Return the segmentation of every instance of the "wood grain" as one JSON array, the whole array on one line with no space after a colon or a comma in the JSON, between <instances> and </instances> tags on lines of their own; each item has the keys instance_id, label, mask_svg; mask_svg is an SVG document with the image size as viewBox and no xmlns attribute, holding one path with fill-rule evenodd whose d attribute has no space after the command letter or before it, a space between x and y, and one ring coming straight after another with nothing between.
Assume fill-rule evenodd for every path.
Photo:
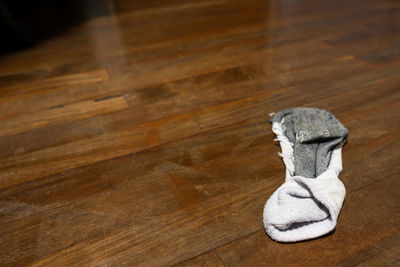
<instances>
[{"instance_id":1,"label":"wood grain","mask_svg":"<svg viewBox=\"0 0 400 267\"><path fill-rule=\"evenodd\" d=\"M350 266L395 266L400 262L399 208L400 94L400 3L394 0L372 1L267 1L261 0L137 1L118 0L109 2L114 13L86 21L61 34L27 49L1 56L0 64L0 266L120 266L275 266L297 265ZM340 176L348 192L335 232L319 239L293 244L278 244L265 235L262 223L262 209L267 199L283 181L285 167L277 154L279 147L273 140L268 114L287 107L310 106L324 108L333 112L349 130L349 139L343 151L344 170Z\"/></svg>"}]
</instances>

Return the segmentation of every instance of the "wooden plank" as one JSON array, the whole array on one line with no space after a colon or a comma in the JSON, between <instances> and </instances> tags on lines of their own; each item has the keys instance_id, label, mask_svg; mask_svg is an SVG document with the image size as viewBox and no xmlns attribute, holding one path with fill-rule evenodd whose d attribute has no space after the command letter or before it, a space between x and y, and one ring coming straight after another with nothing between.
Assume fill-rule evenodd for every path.
<instances>
[{"instance_id":1,"label":"wooden plank","mask_svg":"<svg viewBox=\"0 0 400 267\"><path fill-rule=\"evenodd\" d=\"M0 163L0 174L3 178L1 182L0 188L6 187L77 167L136 152L146 148L195 134L199 134L208 130L252 117L267 114L273 111L290 105L294 106L306 103L308 97L324 97L328 103L333 100L335 104L342 99L347 99L358 91L364 93L360 96L353 101L365 102L371 96L364 92L369 92L376 97L387 92L383 90L379 91L374 90L376 84L368 82L364 89L360 83L359 88L337 96L339 89L333 87L330 92L326 91L315 92L311 87L303 89L299 98L297 88L283 88L250 97L181 114L145 123L134 127L124 128L119 131L113 132L87 139L80 140L63 145L44 149L25 154L19 154L8 158ZM395 83L398 75L389 74L390 79L386 78L383 82ZM50 159L53 161L51 166L42 164ZM282 98L282 94L288 102L276 101ZM157 133L158 138L154 140L154 132ZM14 168L15 164L18 164L19 168ZM60 156L54 159L54 154ZM346 90L346 88L340 88L338 83L340 90ZM18 179L14 177L24 177ZM393 90L389 88L384 90Z\"/></svg>"},{"instance_id":2,"label":"wooden plank","mask_svg":"<svg viewBox=\"0 0 400 267\"><path fill-rule=\"evenodd\" d=\"M7 87L3 87L1 91L0 106L0 120L7 119L26 114L26 113L56 106L62 106L83 100L89 100L88 95L92 96L94 95L89 93L95 89L101 92L102 84L109 80L108 73L103 69L93 71L60 76L28 83L23 83ZM98 91L97 98L101 98L101 95ZM24 110L20 110L23 105ZM91 99L97 99L94 97Z\"/></svg>"},{"instance_id":3,"label":"wooden plank","mask_svg":"<svg viewBox=\"0 0 400 267\"><path fill-rule=\"evenodd\" d=\"M219 258L218 253L217 255L216 251L212 251L210 252L191 259L182 263L175 265L178 266L204 266L212 266L221 267L225 266Z\"/></svg>"},{"instance_id":4,"label":"wooden plank","mask_svg":"<svg viewBox=\"0 0 400 267\"><path fill-rule=\"evenodd\" d=\"M128 104L123 97L115 97L107 99L95 101L84 101L64 106L56 106L51 108L30 113L26 113L16 118L5 119L1 121L2 127L0 130L0 137L3 136L15 134L50 125L62 122L66 122L88 118L98 115L123 110L128 108Z\"/></svg>"},{"instance_id":5,"label":"wooden plank","mask_svg":"<svg viewBox=\"0 0 400 267\"><path fill-rule=\"evenodd\" d=\"M105 21L95 21L99 25L94 29L90 24L82 29L77 36L69 35L65 38L60 38L59 42L52 41L37 48L34 54L23 53L9 60L8 58L4 59L6 68L1 71L14 78L8 78L5 75L5 81L11 82L25 78L29 80L37 78L58 76L63 72L83 72L92 70L101 60L106 66L108 61L115 62L127 62L120 56L125 56L124 54L116 56L113 51L118 50L122 50L119 44L112 45L113 38L109 38L112 31L105 30L101 31L95 30L101 27L105 28L110 27L115 31L119 30L112 19L105 19ZM236 26L244 25L243 20L240 20L241 17L251 18L255 17L254 10L250 7L255 4L265 7L257 9L257 17L263 23L262 26L267 27L264 17L270 7L265 3L260 2L248 4L241 6L225 4L222 8L226 9L227 14L233 13L222 29L217 27L214 21L207 25L210 18L204 18L205 13L213 14L214 18L220 20L221 16L211 10L215 7L211 6L205 9L199 9L196 14L202 21L198 22L200 30L199 39L203 38L206 33L218 30L218 34L226 34L227 30L234 28L231 20L239 19ZM140 47L150 47L153 43L160 44L173 33L185 32L189 28L190 32L194 32L196 24L192 25L189 22L194 19L194 16L181 16L178 10L167 16L164 13L160 21L151 20L150 26L155 27L166 24L170 24L174 31L166 36L162 34L163 40L145 40L155 35L146 35L146 33L153 30L145 24L147 20L142 20L137 22L148 27L132 27L123 30L136 29L134 32L129 32L129 36L141 35L143 37L138 39L143 41L146 45ZM332 10L328 14L324 13L318 16L322 19L330 18L331 25L338 25L338 23L346 23L344 18L351 19L354 15L354 10L350 9L346 10L349 14L344 15L343 9L339 7L340 3L334 5L337 11ZM102 39L103 42L111 42L107 49L101 49L97 54L93 52L93 48L90 44L93 36L98 39ZM30 73L23 73L19 75L14 73L16 69L21 68L20 61L35 67ZM74 49L65 50L61 42L70 42L82 44ZM316 16L315 10L319 10L317 5L305 5L306 10L312 8L308 12ZM298 11L306 20L310 20L310 15L302 13L301 7L297 6ZM280 26L279 21L287 18L279 18L279 20L272 20L271 26ZM169 41L173 47L178 48L174 45L178 38L175 33L173 41ZM182 18L186 19L182 23L178 24L172 22ZM131 50L138 46L137 41L130 45ZM139 51L139 56L144 54L151 55L147 51ZM361 13L366 10L357 8L355 13ZM128 17L126 20L136 22L135 18ZM297 22L292 21L289 26L296 25ZM242 12L249 10L245 17ZM368 14L367 18L373 17L373 14ZM188 40L193 42L193 36ZM309 26L308 32L313 28ZM128 71L132 74L132 68ZM292 16L296 15L295 11ZM208 29L205 33L204 29Z\"/></svg>"},{"instance_id":6,"label":"wooden plank","mask_svg":"<svg viewBox=\"0 0 400 267\"><path fill-rule=\"evenodd\" d=\"M106 131L114 131L127 125L134 125L172 115L229 101L279 88L297 83L311 81L323 73L328 77L335 73L336 82L340 72L347 76L355 70L364 70L364 66L356 62L338 63L332 62L328 67L318 64L314 67L315 61L311 55L296 57L296 70L290 70L297 75L291 75L283 81L276 81L273 77L280 72L279 68L287 68L286 60L275 66L270 64L256 65L231 69L226 71L201 76L163 85L158 87L128 91L124 96L131 107L125 111L73 122L59 124L25 132L17 135L0 138L0 144L7 149L0 150L0 155L9 156L15 153L26 152L55 146L77 140L102 134ZM53 106L57 103L65 104L70 99L86 98L90 96L109 96L109 88L95 84L94 88L86 86L81 94L82 88L69 88L53 94L40 95L33 98L23 99L23 103L15 102L9 104L8 106L15 109L19 109L19 104L44 108ZM33 143L29 141L34 138L38 141ZM278 68L276 73L270 68ZM321 61L326 57L318 57Z\"/></svg>"}]
</instances>

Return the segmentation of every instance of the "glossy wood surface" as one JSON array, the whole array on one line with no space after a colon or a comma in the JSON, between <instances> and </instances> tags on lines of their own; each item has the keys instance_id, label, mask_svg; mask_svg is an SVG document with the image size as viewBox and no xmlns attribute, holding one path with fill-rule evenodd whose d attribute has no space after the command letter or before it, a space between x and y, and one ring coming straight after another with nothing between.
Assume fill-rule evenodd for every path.
<instances>
[{"instance_id":1,"label":"glossy wood surface","mask_svg":"<svg viewBox=\"0 0 400 267\"><path fill-rule=\"evenodd\" d=\"M108 3L113 11L108 15L90 19L28 49L2 56L0 60L0 266L167 266L283 266L290 265L313 266L392 266L400 264L400 2L396 0L321 1L317 0L279 1L256 0L136 1L121 0ZM332 111L349 130L349 140L343 151L344 171L340 174L348 192L335 233L312 241L289 244L274 243L263 231L262 210L266 200L284 180L284 166L277 154L279 147L273 140L268 113L295 106L321 107Z\"/></svg>"}]
</instances>

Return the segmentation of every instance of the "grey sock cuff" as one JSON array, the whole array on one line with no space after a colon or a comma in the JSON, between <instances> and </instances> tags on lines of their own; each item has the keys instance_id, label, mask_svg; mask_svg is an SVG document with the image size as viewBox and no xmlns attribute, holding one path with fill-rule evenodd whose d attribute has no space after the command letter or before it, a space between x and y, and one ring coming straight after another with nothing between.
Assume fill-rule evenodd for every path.
<instances>
[{"instance_id":1,"label":"grey sock cuff","mask_svg":"<svg viewBox=\"0 0 400 267\"><path fill-rule=\"evenodd\" d=\"M335 147L344 143L347 139L348 131L338 119L331 113L323 109L315 108L292 108L283 110L271 115L271 122L278 122L283 124L284 134L293 145L294 153L295 175L299 175L304 177L315 178L326 170L330 161L332 151Z\"/></svg>"}]
</instances>

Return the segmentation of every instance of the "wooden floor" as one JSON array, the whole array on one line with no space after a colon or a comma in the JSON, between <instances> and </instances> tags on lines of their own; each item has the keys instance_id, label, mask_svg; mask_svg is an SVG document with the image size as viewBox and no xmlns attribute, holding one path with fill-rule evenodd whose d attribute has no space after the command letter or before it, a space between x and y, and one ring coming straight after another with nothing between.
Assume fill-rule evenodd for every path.
<instances>
[{"instance_id":1,"label":"wooden floor","mask_svg":"<svg viewBox=\"0 0 400 267\"><path fill-rule=\"evenodd\" d=\"M145 266L150 265L263 266L295 264L305 266L368 266L400 265L400 2L396 0L319 1L215 0L129 1L109 2L114 13L86 21L33 47L0 57L0 265L75 266ZM275 243L264 233L262 222L263 206L270 195L284 180L284 166L278 155L279 147L273 140L268 113L296 106L321 107L333 112L349 130L349 140L343 151L344 170L340 176L348 191L335 233L316 240L291 244Z\"/></svg>"}]
</instances>

